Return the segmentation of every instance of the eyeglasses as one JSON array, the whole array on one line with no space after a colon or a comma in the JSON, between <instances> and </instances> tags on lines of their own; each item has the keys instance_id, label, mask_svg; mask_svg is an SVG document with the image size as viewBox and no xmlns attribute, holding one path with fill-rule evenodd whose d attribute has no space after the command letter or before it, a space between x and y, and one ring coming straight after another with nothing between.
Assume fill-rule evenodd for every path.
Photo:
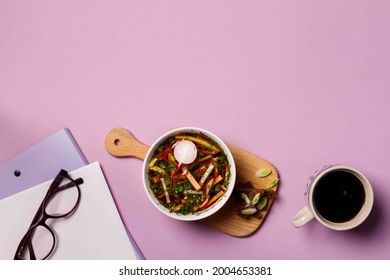
<instances>
[{"instance_id":1,"label":"eyeglasses","mask_svg":"<svg viewBox=\"0 0 390 280\"><path fill-rule=\"evenodd\" d=\"M79 205L80 201L81 193L79 186L83 183L83 178L78 178L74 180L69 176L67 171L61 170L51 184L44 198L37 211L31 224L26 233L20 242L14 257L15 260L29 259L34 260L39 259L43 260L48 258L55 250L57 241L56 236L52 228L52 224L56 220L67 217L73 214ZM49 223L48 219L52 219L51 223Z\"/></svg>"}]
</instances>

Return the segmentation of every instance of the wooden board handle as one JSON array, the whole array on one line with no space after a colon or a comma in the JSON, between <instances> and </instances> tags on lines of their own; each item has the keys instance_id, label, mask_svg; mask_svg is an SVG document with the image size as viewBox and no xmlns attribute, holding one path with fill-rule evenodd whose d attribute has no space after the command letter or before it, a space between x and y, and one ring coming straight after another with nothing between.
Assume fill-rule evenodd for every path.
<instances>
[{"instance_id":1,"label":"wooden board handle","mask_svg":"<svg viewBox=\"0 0 390 280\"><path fill-rule=\"evenodd\" d=\"M134 137L132 133L127 130L123 128L114 128L106 135L105 142L105 147L108 152L112 155L116 157L136 157L142 160L144 160L149 149L149 147L138 140Z\"/></svg>"}]
</instances>

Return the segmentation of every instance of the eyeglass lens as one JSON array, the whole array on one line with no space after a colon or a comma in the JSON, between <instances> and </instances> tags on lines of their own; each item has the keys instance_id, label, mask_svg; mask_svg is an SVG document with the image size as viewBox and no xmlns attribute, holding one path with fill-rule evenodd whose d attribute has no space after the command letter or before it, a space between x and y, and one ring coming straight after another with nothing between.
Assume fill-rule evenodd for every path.
<instances>
[{"instance_id":1,"label":"eyeglass lens","mask_svg":"<svg viewBox=\"0 0 390 280\"><path fill-rule=\"evenodd\" d=\"M62 216L70 214L74 209L78 202L79 196L80 195L79 190L71 181L70 183L63 185L54 192L51 195L46 202L45 213L53 217ZM72 187L66 187L70 185Z\"/></svg>"},{"instance_id":2,"label":"eyeglass lens","mask_svg":"<svg viewBox=\"0 0 390 280\"><path fill-rule=\"evenodd\" d=\"M27 234L31 234L30 241L31 250L26 250L24 256L23 254L22 259L46 259L50 255L51 255L54 248L55 243L55 239L54 234L49 228L43 225L38 225L31 228Z\"/></svg>"}]
</instances>

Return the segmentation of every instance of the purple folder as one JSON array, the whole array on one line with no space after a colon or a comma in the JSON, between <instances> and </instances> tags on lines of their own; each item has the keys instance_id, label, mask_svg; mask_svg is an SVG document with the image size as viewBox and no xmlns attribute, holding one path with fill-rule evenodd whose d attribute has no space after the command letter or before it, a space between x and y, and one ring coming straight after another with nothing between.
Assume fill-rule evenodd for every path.
<instances>
[{"instance_id":1,"label":"purple folder","mask_svg":"<svg viewBox=\"0 0 390 280\"><path fill-rule=\"evenodd\" d=\"M66 127L56 133L5 163L0 166L0 199L10 196L28 188L54 178L61 169L71 171L86 165L88 163L70 132Z\"/></svg>"}]
</instances>

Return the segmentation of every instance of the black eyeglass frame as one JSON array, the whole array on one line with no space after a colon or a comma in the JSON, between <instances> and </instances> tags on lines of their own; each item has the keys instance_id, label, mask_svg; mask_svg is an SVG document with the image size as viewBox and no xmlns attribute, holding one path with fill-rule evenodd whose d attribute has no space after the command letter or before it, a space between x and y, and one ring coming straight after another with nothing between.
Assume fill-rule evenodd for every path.
<instances>
[{"instance_id":1,"label":"black eyeglass frame","mask_svg":"<svg viewBox=\"0 0 390 280\"><path fill-rule=\"evenodd\" d=\"M14 257L14 260L22 260L27 248L28 248L31 260L37 260L32 243L32 238L34 233L38 226L42 226L46 228L50 233L53 239L53 243L51 248L42 260L47 259L53 252L57 243L55 234L53 230L46 222L49 219L57 219L66 217L72 215L79 205L81 197L81 191L79 185L83 184L83 178L72 179L68 174L66 170L61 169L61 170L55 178L51 184L42 202L39 207L29 228L19 244ZM77 199L75 205L67 212L62 214L56 215L51 215L47 213L46 208L49 203L59 192L67 190L72 187L76 187L77 191ZM71 180L67 183L61 186L61 182L65 179Z\"/></svg>"}]
</instances>

